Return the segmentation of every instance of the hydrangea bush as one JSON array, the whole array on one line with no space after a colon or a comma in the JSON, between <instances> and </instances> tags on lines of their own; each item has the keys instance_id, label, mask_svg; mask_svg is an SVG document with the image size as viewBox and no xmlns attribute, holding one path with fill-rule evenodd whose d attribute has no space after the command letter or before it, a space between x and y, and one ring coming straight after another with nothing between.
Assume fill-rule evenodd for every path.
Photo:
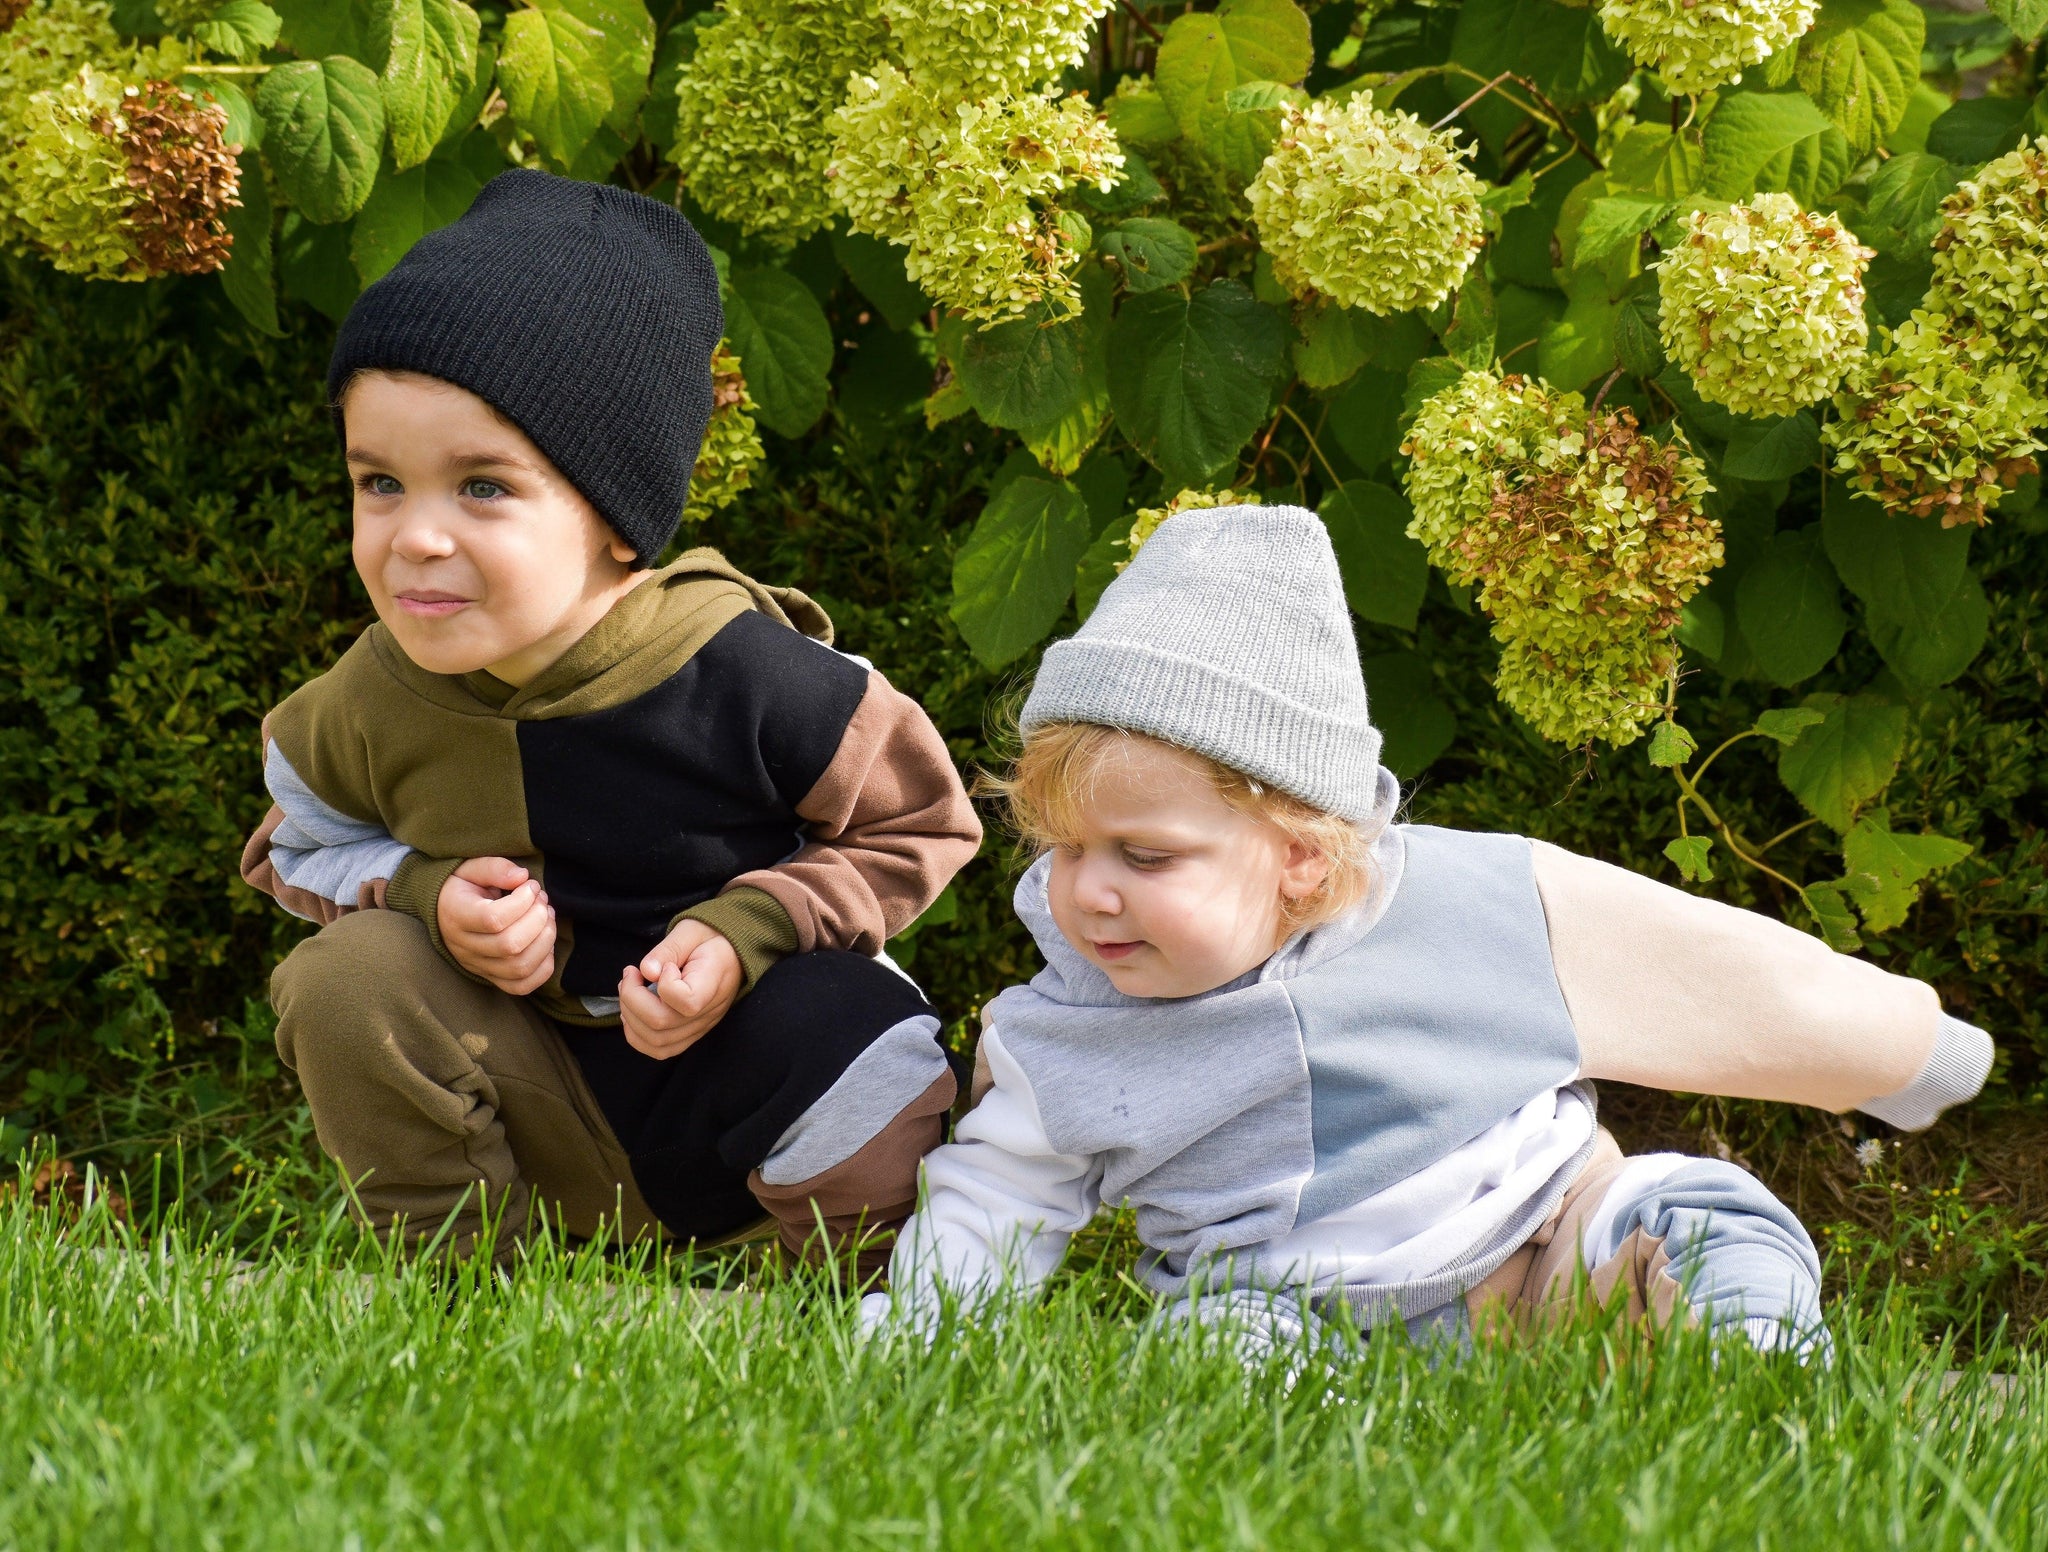
<instances>
[{"instance_id":1,"label":"hydrangea bush","mask_svg":"<svg viewBox=\"0 0 2048 1552\"><path fill-rule=\"evenodd\" d=\"M2042 6L1995 0L1983 18L1930 17L1912 0L715 0L541 0L506 11L441 0L0 0L0 243L103 280L214 285L255 331L275 331L281 294L339 316L359 289L512 164L619 182L685 209L716 247L730 332L691 517L729 502L776 439L845 434L848 457L909 415L967 417L1009 454L957 552L950 617L984 666L1016 662L1091 602L1136 544L1178 508L1251 495L1315 508L1329 525L1354 609L1379 643L1373 705L1412 776L1456 736L1415 631L1426 599L1481 613L1497 640L1496 690L1531 736L1584 746L1640 742L1677 785L1671 863L1688 880L1711 877L1710 851L1779 882L1837 944L1890 923L1953 852L1889 831L1885 796L1904 714L1964 672L1991 628L1966 545L1981 524L2035 521L2048 365L2048 116L2040 99ZM1697 738L1731 680L1783 694L1764 722L1720 733L1778 750L1785 786L1845 844L1843 877L1802 883L1733 829L1698 782ZM1865 676L1860 696L1806 696L1830 666ZM1991 92L1955 103L1966 69Z\"/></svg>"}]
</instances>

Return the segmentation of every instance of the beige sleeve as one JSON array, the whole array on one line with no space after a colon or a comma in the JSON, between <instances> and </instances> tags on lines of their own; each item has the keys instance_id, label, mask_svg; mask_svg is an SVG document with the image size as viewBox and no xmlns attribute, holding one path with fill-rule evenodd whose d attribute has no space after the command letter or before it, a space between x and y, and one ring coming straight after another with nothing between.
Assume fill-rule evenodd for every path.
<instances>
[{"instance_id":1,"label":"beige sleeve","mask_svg":"<svg viewBox=\"0 0 2048 1552\"><path fill-rule=\"evenodd\" d=\"M1769 917L1692 895L1629 871L1533 841L1535 879L1546 915L1558 982L1578 1031L1584 1075L1658 1088L1798 1103L1840 1112L1904 1089L1916 1080L1935 1049L1942 1014L1933 988L1830 949L1820 940Z\"/></svg>"},{"instance_id":2,"label":"beige sleeve","mask_svg":"<svg viewBox=\"0 0 2048 1552\"><path fill-rule=\"evenodd\" d=\"M792 859L775 867L739 875L726 888L750 887L770 895L790 915L800 951L839 947L871 954L921 913L977 850L982 831L943 739L917 702L892 688L879 673L870 673L869 684L827 768L795 810L808 824L811 839Z\"/></svg>"}]
</instances>

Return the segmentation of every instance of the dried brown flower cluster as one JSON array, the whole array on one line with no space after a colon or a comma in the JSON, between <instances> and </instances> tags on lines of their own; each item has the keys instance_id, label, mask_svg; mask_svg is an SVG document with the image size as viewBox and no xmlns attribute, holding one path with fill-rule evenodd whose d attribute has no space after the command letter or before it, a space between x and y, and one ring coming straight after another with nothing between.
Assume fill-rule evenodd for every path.
<instances>
[{"instance_id":1,"label":"dried brown flower cluster","mask_svg":"<svg viewBox=\"0 0 2048 1552\"><path fill-rule=\"evenodd\" d=\"M240 205L238 157L241 147L224 141L227 117L218 105L200 103L189 93L168 82L151 81L124 104L120 139L135 200L127 217L141 262L152 273L198 274L218 270L227 262L233 242L223 212Z\"/></svg>"},{"instance_id":2,"label":"dried brown flower cluster","mask_svg":"<svg viewBox=\"0 0 2048 1552\"><path fill-rule=\"evenodd\" d=\"M35 0L0 0L0 33L6 32L27 13Z\"/></svg>"}]
</instances>

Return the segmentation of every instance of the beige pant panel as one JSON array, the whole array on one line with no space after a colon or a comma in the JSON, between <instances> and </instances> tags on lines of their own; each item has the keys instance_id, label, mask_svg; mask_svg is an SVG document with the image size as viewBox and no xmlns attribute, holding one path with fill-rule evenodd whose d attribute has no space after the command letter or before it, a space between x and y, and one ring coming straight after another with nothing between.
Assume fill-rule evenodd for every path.
<instances>
[{"instance_id":1,"label":"beige pant panel","mask_svg":"<svg viewBox=\"0 0 2048 1552\"><path fill-rule=\"evenodd\" d=\"M321 1145L355 1181L362 1211L381 1232L402 1218L420 1235L448 1224L458 1252L472 1244L488 1206L523 1232L538 1198L569 1232L590 1235L609 1222L629 1238L651 1231L656 1223L632 1179L629 1165L561 1036L530 1004L461 975L435 952L423 926L408 915L378 909L345 915L296 947L271 978L279 1053L305 1090Z\"/></svg>"},{"instance_id":2,"label":"beige pant panel","mask_svg":"<svg viewBox=\"0 0 2048 1552\"><path fill-rule=\"evenodd\" d=\"M1648 1236L1639 1228L1630 1232L1614 1255L1592 1266L1585 1265L1582 1243L1585 1229L1627 1161L1612 1136L1602 1127L1592 1154L1554 1213L1519 1251L1466 1296L1474 1329L1497 1334L1537 1331L1557 1324L1588 1304L1604 1308L1612 1300L1621 1303L1628 1319L1661 1325L1682 1310L1687 1319L1691 1311L1681 1304L1682 1287L1669 1270L1669 1258L1662 1239Z\"/></svg>"}]
</instances>

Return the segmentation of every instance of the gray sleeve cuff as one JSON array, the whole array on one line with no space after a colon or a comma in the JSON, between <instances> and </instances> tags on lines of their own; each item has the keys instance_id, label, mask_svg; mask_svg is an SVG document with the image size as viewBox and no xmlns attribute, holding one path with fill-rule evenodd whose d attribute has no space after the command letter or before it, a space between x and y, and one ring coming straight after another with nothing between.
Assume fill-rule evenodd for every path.
<instances>
[{"instance_id":1,"label":"gray sleeve cuff","mask_svg":"<svg viewBox=\"0 0 2048 1552\"><path fill-rule=\"evenodd\" d=\"M1904 1130L1917 1131L1932 1125L1944 1110L1977 1096L1989 1076L1996 1050L1987 1032L1942 1013L1933 1050L1916 1079L1896 1093L1862 1102L1854 1108Z\"/></svg>"}]
</instances>

